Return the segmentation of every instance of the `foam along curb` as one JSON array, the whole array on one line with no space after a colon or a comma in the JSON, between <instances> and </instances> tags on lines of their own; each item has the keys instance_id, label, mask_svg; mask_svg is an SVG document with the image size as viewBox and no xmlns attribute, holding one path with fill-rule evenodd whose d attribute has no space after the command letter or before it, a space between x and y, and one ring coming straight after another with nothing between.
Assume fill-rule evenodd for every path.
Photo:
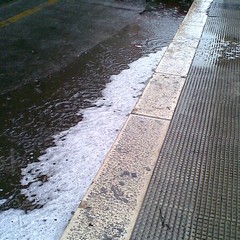
<instances>
[{"instance_id":1,"label":"foam along curb","mask_svg":"<svg viewBox=\"0 0 240 240\"><path fill-rule=\"evenodd\" d=\"M165 135L168 128L169 122L142 116L135 116L131 115L125 125L122 131L107 157L102 167L75 214L65 234L62 239L121 239L126 232L126 228L133 228L131 224L136 217L146 190L148 185L147 179L150 179Z\"/></svg>"},{"instance_id":2,"label":"foam along curb","mask_svg":"<svg viewBox=\"0 0 240 240\"><path fill-rule=\"evenodd\" d=\"M143 94L112 147L98 173L83 199L66 229L61 239L129 239L143 200L165 137L179 97L201 36L206 19L206 12L211 2L210 0L195 0L172 42L163 57L153 77L150 81ZM199 21L192 21L197 18Z\"/></svg>"}]
</instances>

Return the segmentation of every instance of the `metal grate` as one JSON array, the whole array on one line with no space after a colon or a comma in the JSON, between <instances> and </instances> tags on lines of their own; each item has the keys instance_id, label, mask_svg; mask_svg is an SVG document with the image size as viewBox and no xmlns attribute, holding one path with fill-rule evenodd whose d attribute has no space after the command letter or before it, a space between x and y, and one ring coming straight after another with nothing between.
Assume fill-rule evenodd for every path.
<instances>
[{"instance_id":1,"label":"metal grate","mask_svg":"<svg viewBox=\"0 0 240 240\"><path fill-rule=\"evenodd\" d=\"M214 1L209 12L209 16L211 17L234 18L240 18L240 2L237 0L230 0L226 1L224 0L220 0L218 1Z\"/></svg>"},{"instance_id":2,"label":"metal grate","mask_svg":"<svg viewBox=\"0 0 240 240\"><path fill-rule=\"evenodd\" d=\"M240 54L240 26L234 18L226 19L218 19L209 17L207 22L184 88L160 155L144 202L132 235L132 240L147 239L239 239L240 235L240 142ZM214 3L210 12L215 10Z\"/></svg>"}]
</instances>

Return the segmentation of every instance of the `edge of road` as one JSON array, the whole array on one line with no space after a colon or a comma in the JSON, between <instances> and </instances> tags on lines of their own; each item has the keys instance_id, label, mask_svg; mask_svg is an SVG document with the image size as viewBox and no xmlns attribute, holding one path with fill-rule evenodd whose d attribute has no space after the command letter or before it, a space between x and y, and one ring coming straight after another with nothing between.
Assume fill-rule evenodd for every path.
<instances>
[{"instance_id":1,"label":"edge of road","mask_svg":"<svg viewBox=\"0 0 240 240\"><path fill-rule=\"evenodd\" d=\"M195 0L189 10L177 32L173 40L167 49L147 86L106 157L100 169L64 232L61 239L129 239L130 237L143 201L163 143L189 70L201 37L207 18L207 12L212 0Z\"/></svg>"}]
</instances>

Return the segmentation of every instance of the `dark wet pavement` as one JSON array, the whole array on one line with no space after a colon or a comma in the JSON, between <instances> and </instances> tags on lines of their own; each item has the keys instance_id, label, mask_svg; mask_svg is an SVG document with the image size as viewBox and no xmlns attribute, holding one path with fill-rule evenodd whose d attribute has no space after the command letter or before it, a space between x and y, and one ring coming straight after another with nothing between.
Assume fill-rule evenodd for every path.
<instances>
[{"instance_id":1,"label":"dark wet pavement","mask_svg":"<svg viewBox=\"0 0 240 240\"><path fill-rule=\"evenodd\" d=\"M1 79L0 90L2 91L13 88L24 83L42 78L58 71L72 62L83 53L99 43L115 34L137 17L138 11L128 11L116 8L110 8L94 4L90 4L85 1L72 1L58 1L54 4L44 7L39 11L28 16L24 17L13 23L1 28L0 40L1 56ZM16 14L29 8L31 12L35 4L37 6L46 1L39 1L34 3L34 1L26 2L17 1L10 5L1 8L1 16L7 18L14 13Z\"/></svg>"},{"instance_id":2,"label":"dark wet pavement","mask_svg":"<svg viewBox=\"0 0 240 240\"><path fill-rule=\"evenodd\" d=\"M159 50L163 47L168 45L175 34L185 14L183 10L175 6L168 7L164 4L150 5L147 11L140 15L138 12L96 5L92 6L84 2L70 1L66 2L60 1L56 5L45 9L35 15L30 16L1 29L1 48L3 52L1 61L4 65L1 72L0 119L0 178L1 186L0 199L7 198L7 202L1 206L1 210L12 208L20 208L28 210L41 206L32 206L20 192L22 187L20 183L21 175L21 169L44 153L47 147L53 145L52 139L53 135L69 128L81 120L81 115L76 114L81 110L93 106L95 100L101 96L101 91L109 80L110 76L117 73L126 68L128 64L146 54ZM91 22L96 15L102 16L101 21Z\"/></svg>"}]
</instances>

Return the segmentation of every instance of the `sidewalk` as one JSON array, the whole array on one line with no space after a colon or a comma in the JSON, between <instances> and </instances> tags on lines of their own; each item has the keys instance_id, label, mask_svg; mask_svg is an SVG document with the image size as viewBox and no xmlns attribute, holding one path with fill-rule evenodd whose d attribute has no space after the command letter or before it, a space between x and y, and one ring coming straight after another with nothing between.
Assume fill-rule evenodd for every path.
<instances>
[{"instance_id":1,"label":"sidewalk","mask_svg":"<svg viewBox=\"0 0 240 240\"><path fill-rule=\"evenodd\" d=\"M239 142L240 134L240 27L239 23L240 13L240 3L236 1L212 0L195 0L173 41L170 45L138 103L133 111L108 155L102 167L73 217L64 234L62 239L181 239L236 239L240 236L239 207L240 187L239 176L240 146Z\"/></svg>"},{"instance_id":2,"label":"sidewalk","mask_svg":"<svg viewBox=\"0 0 240 240\"><path fill-rule=\"evenodd\" d=\"M142 239L228 239L240 239L240 141L240 23L240 2L214 0L208 12L208 16L202 36L190 69L179 101L162 149L146 196L131 239L137 240Z\"/></svg>"}]
</instances>

